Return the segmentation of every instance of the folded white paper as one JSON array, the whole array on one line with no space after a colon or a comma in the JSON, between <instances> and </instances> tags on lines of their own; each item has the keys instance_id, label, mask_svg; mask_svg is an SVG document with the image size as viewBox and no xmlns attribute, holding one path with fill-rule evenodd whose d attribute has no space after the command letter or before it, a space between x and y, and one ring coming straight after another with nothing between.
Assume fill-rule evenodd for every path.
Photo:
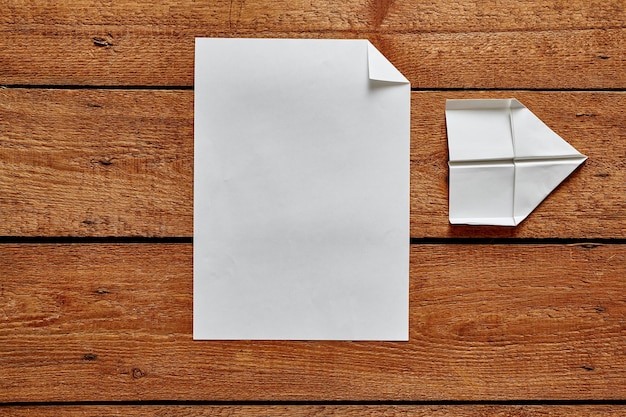
<instances>
[{"instance_id":1,"label":"folded white paper","mask_svg":"<svg viewBox=\"0 0 626 417\"><path fill-rule=\"evenodd\" d=\"M475 99L471 100L446 100L446 117L449 151L449 219L452 224L494 225L512 226L517 225L529 215L545 198L555 188L581 164L586 158L554 132L521 103L515 99Z\"/></svg>"},{"instance_id":2,"label":"folded white paper","mask_svg":"<svg viewBox=\"0 0 626 417\"><path fill-rule=\"evenodd\" d=\"M366 40L220 39L198 38L195 53L194 266L194 339L408 340L408 310L410 86L405 77Z\"/></svg>"}]
</instances>

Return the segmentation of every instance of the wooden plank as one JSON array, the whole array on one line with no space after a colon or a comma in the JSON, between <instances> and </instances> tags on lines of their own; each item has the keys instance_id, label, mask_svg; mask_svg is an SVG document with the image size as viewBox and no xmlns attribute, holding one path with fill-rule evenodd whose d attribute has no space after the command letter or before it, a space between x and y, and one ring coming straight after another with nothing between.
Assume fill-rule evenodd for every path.
<instances>
[{"instance_id":1,"label":"wooden plank","mask_svg":"<svg viewBox=\"0 0 626 417\"><path fill-rule=\"evenodd\" d=\"M186 416L209 417L266 416L314 416L318 417L333 416L344 416L348 417L371 416L441 417L483 417L488 416L509 417L622 417L626 411L626 407L618 405L546 406L520 406L480 405L434 406L399 405L395 406L362 406L358 405L340 406L188 406L118 406L114 405L102 406L11 406L2 408L5 417L29 417L36 415L42 417L55 416L80 417L138 416L181 417Z\"/></svg>"},{"instance_id":2,"label":"wooden plank","mask_svg":"<svg viewBox=\"0 0 626 417\"><path fill-rule=\"evenodd\" d=\"M436 32L398 33L346 31L292 32L259 32L216 31L210 26L188 28L175 26L87 25L6 25L0 28L0 84L117 86L122 85L171 86L193 86L193 58L194 36L247 37L346 38L369 38L402 72L417 88L468 88L589 89L622 89L626 82L624 70L626 34L625 28L482 32Z\"/></svg>"},{"instance_id":3,"label":"wooden plank","mask_svg":"<svg viewBox=\"0 0 626 417\"><path fill-rule=\"evenodd\" d=\"M623 109L626 93L600 92L413 92L412 100L411 236L417 237L625 238L626 234L626 148ZM0 166L5 174L0 182L0 236L192 236L193 116L193 91L0 89ZM447 217L447 149L444 110L446 98L513 97L517 97L566 140L589 157L588 161L556 190L523 224L515 228L450 226Z\"/></svg>"},{"instance_id":4,"label":"wooden plank","mask_svg":"<svg viewBox=\"0 0 626 417\"><path fill-rule=\"evenodd\" d=\"M193 91L141 91L37 90L21 89L16 90L0 90L0 165L5 175L0 184L0 206L4 215L0 235L49 236L171 236L192 235L193 117Z\"/></svg>"},{"instance_id":5,"label":"wooden plank","mask_svg":"<svg viewBox=\"0 0 626 417\"><path fill-rule=\"evenodd\" d=\"M197 400L255 401L276 400L352 400L375 401L400 400L626 400L626 298L626 245L415 245L411 246L410 342L192 341L192 245L0 245L0 398L0 402L40 401Z\"/></svg>"},{"instance_id":6,"label":"wooden plank","mask_svg":"<svg viewBox=\"0 0 626 417\"><path fill-rule=\"evenodd\" d=\"M367 2L352 0L337 2L330 0L285 1L273 0L216 0L208 3L189 0L165 0L156 4L147 0L131 1L127 0L105 3L93 0L75 0L66 2L44 3L32 0L6 5L0 18L1 25L118 25L173 26L189 28L212 28L217 31L265 32L272 31L323 31L340 30L353 31L384 30L429 32L440 31L469 32L488 31L583 29L624 27L624 3L618 0L608 0L600 3L581 0L573 0L557 4L546 2L522 3L512 0L477 2L470 0L461 0L451 3L444 0L422 1L403 0Z\"/></svg>"}]
</instances>

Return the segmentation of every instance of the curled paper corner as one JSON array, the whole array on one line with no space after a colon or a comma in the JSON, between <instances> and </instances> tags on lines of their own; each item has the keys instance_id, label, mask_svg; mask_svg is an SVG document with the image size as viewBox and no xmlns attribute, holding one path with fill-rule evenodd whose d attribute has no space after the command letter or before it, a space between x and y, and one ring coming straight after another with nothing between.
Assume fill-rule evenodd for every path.
<instances>
[{"instance_id":1,"label":"curled paper corner","mask_svg":"<svg viewBox=\"0 0 626 417\"><path fill-rule=\"evenodd\" d=\"M367 41L367 51L369 76L370 80L380 81L394 83L399 83L408 84L409 82L389 60L369 41Z\"/></svg>"},{"instance_id":2,"label":"curled paper corner","mask_svg":"<svg viewBox=\"0 0 626 417\"><path fill-rule=\"evenodd\" d=\"M449 198L449 219L451 224L517 226L564 180L587 159L552 130L517 99L475 99L471 100L446 100L446 122L448 134L450 179Z\"/></svg>"}]
</instances>

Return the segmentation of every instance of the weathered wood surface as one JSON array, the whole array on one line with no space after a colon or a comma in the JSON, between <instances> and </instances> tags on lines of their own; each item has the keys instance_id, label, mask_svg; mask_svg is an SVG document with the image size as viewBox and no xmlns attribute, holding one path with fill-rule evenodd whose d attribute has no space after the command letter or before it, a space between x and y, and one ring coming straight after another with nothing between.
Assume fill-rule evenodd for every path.
<instances>
[{"instance_id":1,"label":"weathered wood surface","mask_svg":"<svg viewBox=\"0 0 626 417\"><path fill-rule=\"evenodd\" d=\"M0 245L0 401L230 400L369 400L545 400L626 399L626 297L626 245L411 245L410 342L348 342L192 341L192 246L187 244L141 244L95 245Z\"/></svg>"},{"instance_id":2,"label":"weathered wood surface","mask_svg":"<svg viewBox=\"0 0 626 417\"><path fill-rule=\"evenodd\" d=\"M237 37L362 38L371 40L410 81L413 88L464 88L589 89L623 89L626 76L624 70L625 58L626 29L593 29L558 31L502 32L440 32L383 34L366 32L294 32L216 33L206 29L187 30L166 26L162 27L92 26L51 27L44 33L38 28L0 30L0 85L24 85L157 86L193 86L193 60L194 36Z\"/></svg>"},{"instance_id":3,"label":"weathered wood surface","mask_svg":"<svg viewBox=\"0 0 626 417\"><path fill-rule=\"evenodd\" d=\"M626 93L614 92L413 92L412 100L411 237L521 237L544 238L625 238L626 233L626 121L623 110L626 100ZM0 164L3 174L0 184L0 236L191 236L193 209L193 91L0 89ZM446 98L474 98L479 97L517 97L579 151L589 156L589 160L568 179L524 222L516 228L450 226L448 222L447 147L444 110Z\"/></svg>"},{"instance_id":4,"label":"weathered wood surface","mask_svg":"<svg viewBox=\"0 0 626 417\"><path fill-rule=\"evenodd\" d=\"M330 0L255 1L247 0L214 0L210 2L197 2L193 0L164 0L157 4L148 0L124 0L104 2L96 0L79 0L43 3L36 0L24 0L5 5L0 21L4 25L87 25L172 26L188 28L210 28L216 31L240 31L259 32L300 30L305 32L337 30L352 31L382 30L428 32L442 31L471 32L486 31L594 29L624 27L625 4L618 0L595 1L575 0L564 2L541 2L523 3L513 0L475 2L471 0L461 0L451 3L444 0L419 1L413 0L378 1L349 0L341 2Z\"/></svg>"},{"instance_id":5,"label":"weathered wood surface","mask_svg":"<svg viewBox=\"0 0 626 417\"><path fill-rule=\"evenodd\" d=\"M28 406L8 407L3 409L5 417L55 417L59 416L74 417L114 417L122 416L197 417L280 416L310 417L347 416L345 417L392 416L419 417L580 417L622 417L626 412L626 406L611 405L591 406L511 406L486 405L472 406L465 405L453 406L421 406L409 405L385 406L209 406L56 406L52 407L40 406Z\"/></svg>"},{"instance_id":6,"label":"weathered wood surface","mask_svg":"<svg viewBox=\"0 0 626 417\"><path fill-rule=\"evenodd\" d=\"M193 117L193 91L120 91L0 89L0 162L3 174L0 183L0 210L3 214L0 235L23 236L95 235L100 236L170 236L192 235Z\"/></svg>"},{"instance_id":7,"label":"weathered wood surface","mask_svg":"<svg viewBox=\"0 0 626 417\"><path fill-rule=\"evenodd\" d=\"M0 22L0 84L121 85L193 85L193 40L195 36L335 38L366 38L372 40L410 80L414 87L439 88L623 88L626 38L625 7L622 1L591 2L581 0L559 3L503 1L388 1L251 1L247 0L202 2L172 0L163 2L131 1L103 2L88 0L44 4L35 1L15 2L4 7Z\"/></svg>"},{"instance_id":8,"label":"weathered wood surface","mask_svg":"<svg viewBox=\"0 0 626 417\"><path fill-rule=\"evenodd\" d=\"M91 236L192 236L193 91L144 88L193 85L193 40L194 36L334 38L369 38L409 79L416 90L412 95L411 236L417 238L462 238L471 237L609 239L626 237L626 137L624 113L626 77L626 5L622 0L533 2L503 1L278 0L152 1L144 0L47 2L9 0L0 13L0 84L26 88L0 89L0 237ZM616 244L530 245L411 245L410 341L406 343L342 342L192 342L192 247L188 244L0 245L0 415L108 415L217 416L262 415L563 416L619 416L626 414L624 403L617 405L457 405L303 406L283 404L257 406L163 405L166 400L231 401L429 401L626 400L626 245ZM447 152L444 115L445 98L516 97L590 159L557 189L523 224L515 228L451 227L447 220ZM55 406L7 406L1 403L59 401ZM118 401L159 401L150 406L108 403ZM103 405L62 405L74 401L108 401ZM141 87L137 89L81 89L86 86ZM70 89L27 88L47 85ZM468 89L515 90L477 92Z\"/></svg>"}]
</instances>

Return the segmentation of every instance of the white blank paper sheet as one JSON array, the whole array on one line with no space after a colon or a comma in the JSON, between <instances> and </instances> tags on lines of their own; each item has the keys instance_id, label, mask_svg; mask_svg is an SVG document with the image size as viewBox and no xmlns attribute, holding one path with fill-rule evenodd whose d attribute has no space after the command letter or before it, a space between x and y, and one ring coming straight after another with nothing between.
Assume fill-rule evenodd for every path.
<instances>
[{"instance_id":1,"label":"white blank paper sheet","mask_svg":"<svg viewBox=\"0 0 626 417\"><path fill-rule=\"evenodd\" d=\"M222 39L200 38L196 40L195 73L194 238L194 339L408 340L408 314L410 83L366 40Z\"/></svg>"}]
</instances>

